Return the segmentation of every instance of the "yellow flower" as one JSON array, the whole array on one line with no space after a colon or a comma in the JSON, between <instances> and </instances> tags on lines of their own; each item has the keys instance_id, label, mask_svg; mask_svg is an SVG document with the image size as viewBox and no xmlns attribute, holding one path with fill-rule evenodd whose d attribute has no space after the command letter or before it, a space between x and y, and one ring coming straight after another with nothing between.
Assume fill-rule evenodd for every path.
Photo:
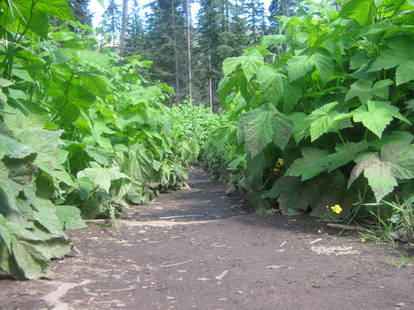
<instances>
[{"instance_id":1,"label":"yellow flower","mask_svg":"<svg viewBox=\"0 0 414 310\"><path fill-rule=\"evenodd\" d=\"M342 211L342 209L340 205L337 204L331 207L332 211L338 214L340 214Z\"/></svg>"},{"instance_id":2,"label":"yellow flower","mask_svg":"<svg viewBox=\"0 0 414 310\"><path fill-rule=\"evenodd\" d=\"M276 166L280 166L278 167L284 166L284 160L282 158L278 158L277 163L276 161Z\"/></svg>"},{"instance_id":3,"label":"yellow flower","mask_svg":"<svg viewBox=\"0 0 414 310\"><path fill-rule=\"evenodd\" d=\"M365 238L361 238L361 242L363 243L367 241L366 240Z\"/></svg>"}]
</instances>

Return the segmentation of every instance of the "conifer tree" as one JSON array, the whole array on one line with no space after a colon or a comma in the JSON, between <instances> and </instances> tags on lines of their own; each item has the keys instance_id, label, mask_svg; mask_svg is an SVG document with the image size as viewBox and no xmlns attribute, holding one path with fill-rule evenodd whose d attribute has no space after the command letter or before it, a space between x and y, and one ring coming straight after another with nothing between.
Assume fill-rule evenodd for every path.
<instances>
[{"instance_id":1,"label":"conifer tree","mask_svg":"<svg viewBox=\"0 0 414 310\"><path fill-rule=\"evenodd\" d=\"M222 23L220 26L220 15L217 9L219 4L217 0L200 0L200 8L198 14L198 31L200 36L198 42L198 48L197 52L199 63L199 74L201 78L199 86L200 86L203 98L212 106L214 99L214 95L213 93L217 86L220 74L220 60L218 56L218 48L220 45L220 33L222 30Z\"/></svg>"},{"instance_id":2,"label":"conifer tree","mask_svg":"<svg viewBox=\"0 0 414 310\"><path fill-rule=\"evenodd\" d=\"M142 55L145 49L145 45L144 40L145 40L144 33L144 29L141 18L140 12L140 8L137 0L133 0L132 3L131 12L128 17L126 32L125 45L122 51L124 55L131 55L138 54Z\"/></svg>"},{"instance_id":3,"label":"conifer tree","mask_svg":"<svg viewBox=\"0 0 414 310\"><path fill-rule=\"evenodd\" d=\"M125 48L125 41L127 29L128 17L128 0L123 0L122 5L122 12L121 31L121 37L120 35L121 47L124 48Z\"/></svg>"},{"instance_id":4,"label":"conifer tree","mask_svg":"<svg viewBox=\"0 0 414 310\"><path fill-rule=\"evenodd\" d=\"M279 20L276 16L283 16L281 15L290 16L294 15L294 14L297 9L297 5L301 0L272 0L272 1L269 6L269 14L270 12L268 19L271 26L271 28L275 29L278 26Z\"/></svg>"},{"instance_id":5,"label":"conifer tree","mask_svg":"<svg viewBox=\"0 0 414 310\"><path fill-rule=\"evenodd\" d=\"M234 4L233 13L230 28L233 35L232 41L234 45L234 49L233 56L240 55L243 49L247 47L248 43L246 18L245 20L244 15L245 0L236 0Z\"/></svg>"},{"instance_id":6,"label":"conifer tree","mask_svg":"<svg viewBox=\"0 0 414 310\"><path fill-rule=\"evenodd\" d=\"M186 0L186 28L187 46L188 76L188 89L189 99L191 102L193 98L192 91L193 93L192 78L192 60L191 39L191 14L190 1Z\"/></svg>"},{"instance_id":7,"label":"conifer tree","mask_svg":"<svg viewBox=\"0 0 414 310\"><path fill-rule=\"evenodd\" d=\"M175 86L176 101L178 104L181 100L182 90L187 71L185 27L185 4L183 0L155 0L149 4L152 12L147 18L146 52L151 60L155 63L152 68L152 78Z\"/></svg>"},{"instance_id":8,"label":"conifer tree","mask_svg":"<svg viewBox=\"0 0 414 310\"><path fill-rule=\"evenodd\" d=\"M106 33L113 34L119 34L119 33L121 26L121 13L117 3L116 4L115 0L110 0L107 8L104 12L102 16L102 20L101 25L103 29Z\"/></svg>"},{"instance_id":9,"label":"conifer tree","mask_svg":"<svg viewBox=\"0 0 414 310\"><path fill-rule=\"evenodd\" d=\"M239 56L248 43L247 33L248 31L245 19L245 0L201 0L198 15L198 49L196 49L197 57L200 61L197 67L198 71L197 76L200 77L198 83L203 95L203 99L208 102L210 106L218 100L216 93L217 88L222 76L221 71L223 62L226 57Z\"/></svg>"},{"instance_id":10,"label":"conifer tree","mask_svg":"<svg viewBox=\"0 0 414 310\"><path fill-rule=\"evenodd\" d=\"M92 15L88 8L90 0L69 0L69 5L71 9L72 13L76 20L80 22L82 24L92 26Z\"/></svg>"},{"instance_id":11,"label":"conifer tree","mask_svg":"<svg viewBox=\"0 0 414 310\"><path fill-rule=\"evenodd\" d=\"M264 33L265 18L264 9L264 5L262 1L258 0L247 0L245 3L245 9L247 17L247 24L249 28L249 32L248 36L250 45L255 45L259 43L260 39Z\"/></svg>"}]
</instances>

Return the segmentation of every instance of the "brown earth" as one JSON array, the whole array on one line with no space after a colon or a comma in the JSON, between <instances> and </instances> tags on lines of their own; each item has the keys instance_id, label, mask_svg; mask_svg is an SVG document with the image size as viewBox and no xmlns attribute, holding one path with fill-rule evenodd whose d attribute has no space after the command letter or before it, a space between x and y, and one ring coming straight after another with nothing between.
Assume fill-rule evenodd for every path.
<instances>
[{"instance_id":1,"label":"brown earth","mask_svg":"<svg viewBox=\"0 0 414 310\"><path fill-rule=\"evenodd\" d=\"M397 251L372 243L361 243L361 237L357 234L339 236L337 231L327 229L324 225L308 217L284 217L280 215L257 215L246 212L246 203L238 197L225 196L224 185L209 180L207 174L196 167L189 181L190 188L162 195L150 204L130 208L119 222L120 235L112 228L104 228L91 224L85 229L69 232L78 251L66 258L52 263L52 279L31 281L14 281L3 275L0 280L0 309L214 309L244 309L249 310L300 309L414 309L413 265L403 266Z\"/></svg>"}]
</instances>

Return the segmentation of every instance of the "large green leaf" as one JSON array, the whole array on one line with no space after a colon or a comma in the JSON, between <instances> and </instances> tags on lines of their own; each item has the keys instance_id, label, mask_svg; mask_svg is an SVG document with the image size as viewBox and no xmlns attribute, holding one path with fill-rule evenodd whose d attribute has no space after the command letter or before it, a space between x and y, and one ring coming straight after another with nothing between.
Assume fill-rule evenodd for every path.
<instances>
[{"instance_id":1,"label":"large green leaf","mask_svg":"<svg viewBox=\"0 0 414 310\"><path fill-rule=\"evenodd\" d=\"M380 53L368 71L374 72L383 69L390 69L398 66L396 72L396 86L414 80L414 57L412 53L414 46L413 39L409 36L397 36L386 39L385 48Z\"/></svg>"},{"instance_id":2,"label":"large green leaf","mask_svg":"<svg viewBox=\"0 0 414 310\"><path fill-rule=\"evenodd\" d=\"M292 134L293 126L291 119L276 110L272 112L261 109L255 109L241 115L238 132L239 140L246 142L248 149L252 157L256 157L266 146L272 142L281 149L284 149Z\"/></svg>"},{"instance_id":3,"label":"large green leaf","mask_svg":"<svg viewBox=\"0 0 414 310\"><path fill-rule=\"evenodd\" d=\"M247 79L250 80L261 68L264 64L263 56L257 49L251 48L243 55L239 57L234 57L226 58L223 63L223 72L225 76L230 74L235 71L238 66L241 65L243 71Z\"/></svg>"},{"instance_id":4,"label":"large green leaf","mask_svg":"<svg viewBox=\"0 0 414 310\"><path fill-rule=\"evenodd\" d=\"M381 80L377 82L372 86L372 81L363 80L359 80L353 83L350 89L346 95L345 100L349 100L356 96L359 98L362 103L366 103L370 99L374 97L381 100L388 100L389 94L389 86L393 84L392 80L386 79L388 80Z\"/></svg>"},{"instance_id":5,"label":"large green leaf","mask_svg":"<svg viewBox=\"0 0 414 310\"><path fill-rule=\"evenodd\" d=\"M119 167L105 168L95 167L97 168L87 168L77 173L77 178L81 178L86 177L90 179L94 184L96 186L103 190L107 193L109 193L109 189L113 180L124 179L129 179L129 177L120 171Z\"/></svg>"},{"instance_id":6,"label":"large green leaf","mask_svg":"<svg viewBox=\"0 0 414 310\"><path fill-rule=\"evenodd\" d=\"M283 112L286 113L290 113L302 97L303 96L303 92L302 88L299 84L295 83L289 83L285 86L285 90L283 94L284 101L283 108Z\"/></svg>"},{"instance_id":7,"label":"large green leaf","mask_svg":"<svg viewBox=\"0 0 414 310\"><path fill-rule=\"evenodd\" d=\"M240 125L239 129L244 133L244 138L251 156L254 157L262 151L268 144L272 142L273 134L273 116L271 112L262 110L260 109L256 109L242 115L240 119Z\"/></svg>"},{"instance_id":8,"label":"large green leaf","mask_svg":"<svg viewBox=\"0 0 414 310\"><path fill-rule=\"evenodd\" d=\"M340 144L335 147L336 152L330 154L325 157L321 158L317 163L324 164L328 164L329 166L328 172L331 172L338 168L343 166L349 163L355 159L359 153L363 152L367 147L365 142L362 141L357 143L350 142L345 145Z\"/></svg>"},{"instance_id":9,"label":"large green leaf","mask_svg":"<svg viewBox=\"0 0 414 310\"><path fill-rule=\"evenodd\" d=\"M272 139L274 144L282 150L285 148L291 137L293 133L293 123L291 119L284 114L277 111L273 113L273 137Z\"/></svg>"},{"instance_id":10,"label":"large green leaf","mask_svg":"<svg viewBox=\"0 0 414 310\"><path fill-rule=\"evenodd\" d=\"M244 58L241 63L242 68L245 75L248 81L259 71L264 64L264 62L263 55L256 49L249 49L245 54Z\"/></svg>"},{"instance_id":11,"label":"large green leaf","mask_svg":"<svg viewBox=\"0 0 414 310\"><path fill-rule=\"evenodd\" d=\"M61 224L64 229L76 229L85 228L86 226L85 222L82 220L81 215L80 217L81 211L77 207L64 205L61 205L56 207L56 214Z\"/></svg>"},{"instance_id":12,"label":"large green leaf","mask_svg":"<svg viewBox=\"0 0 414 310\"><path fill-rule=\"evenodd\" d=\"M305 113L301 112L295 112L291 114L290 113L289 117L293 124L293 135L296 142L298 144L304 139L307 133L306 131L305 124L305 120L307 116Z\"/></svg>"},{"instance_id":13,"label":"large green leaf","mask_svg":"<svg viewBox=\"0 0 414 310\"><path fill-rule=\"evenodd\" d=\"M115 157L114 153L101 148L95 147L89 146L91 145L86 145L85 148L85 152L98 163L105 166L111 166Z\"/></svg>"},{"instance_id":14,"label":"large green leaf","mask_svg":"<svg viewBox=\"0 0 414 310\"><path fill-rule=\"evenodd\" d=\"M360 25L366 25L372 22L375 9L375 4L374 0L353 0L345 2L340 13L340 17L351 18L355 19Z\"/></svg>"},{"instance_id":15,"label":"large green leaf","mask_svg":"<svg viewBox=\"0 0 414 310\"><path fill-rule=\"evenodd\" d=\"M368 180L368 183L373 191L377 201L381 200L395 188L398 184L397 179L410 179L414 178L414 145L404 142L390 142L382 147L380 154L376 153L371 153L364 156L358 160L356 165L353 169L348 184L348 189L356 179L363 173Z\"/></svg>"},{"instance_id":16,"label":"large green leaf","mask_svg":"<svg viewBox=\"0 0 414 310\"><path fill-rule=\"evenodd\" d=\"M393 172L398 179L410 179L414 178L414 145L409 143L408 141L403 141L401 142L391 142L387 144L382 147L380 155L382 160L387 161L393 163Z\"/></svg>"},{"instance_id":17,"label":"large green leaf","mask_svg":"<svg viewBox=\"0 0 414 310\"><path fill-rule=\"evenodd\" d=\"M371 81L363 80L358 80L352 84L351 85L350 89L346 95L345 100L347 101L351 99L356 96L358 96L358 97L362 103L366 103L369 99L371 99L373 95L372 92L372 86L371 88L372 83Z\"/></svg>"},{"instance_id":18,"label":"large green leaf","mask_svg":"<svg viewBox=\"0 0 414 310\"><path fill-rule=\"evenodd\" d=\"M27 35L35 34L45 39L47 38L49 27L49 22L48 13L42 9L42 5L38 6L36 2L28 1L13 1L14 7L13 7L17 12L16 16L21 24L27 26ZM34 7L31 6L35 3ZM11 26L12 22L8 25ZM68 7L67 2L66 5Z\"/></svg>"},{"instance_id":19,"label":"large green leaf","mask_svg":"<svg viewBox=\"0 0 414 310\"><path fill-rule=\"evenodd\" d=\"M30 230L26 229L19 225L9 221L0 213L0 268L11 274L14 277L20 279L35 279L44 275L43 271L49 265L51 258L60 257L70 251L70 245L68 241L63 235L59 236L52 236L47 234L33 226Z\"/></svg>"},{"instance_id":20,"label":"large green leaf","mask_svg":"<svg viewBox=\"0 0 414 310\"><path fill-rule=\"evenodd\" d=\"M278 179L274 184L271 190L264 194L262 198L279 198L277 200L281 213L287 215L297 215L312 210L312 215L320 215L326 211L325 206L338 203L338 195L344 187L344 177L338 170L333 173L324 175L305 182L296 177L284 176Z\"/></svg>"},{"instance_id":21,"label":"large green leaf","mask_svg":"<svg viewBox=\"0 0 414 310\"><path fill-rule=\"evenodd\" d=\"M100 53L96 51L89 50L83 49L85 50L79 49L81 50L76 50L77 60L78 62L86 67L91 67L96 69L102 72L106 72L109 71L110 67L110 59L107 55Z\"/></svg>"},{"instance_id":22,"label":"large green leaf","mask_svg":"<svg viewBox=\"0 0 414 310\"><path fill-rule=\"evenodd\" d=\"M322 150L317 148L306 147L302 149L302 158L296 159L290 166L285 175L288 176L301 176L301 182L305 181L317 176L328 169L329 165L324 163L319 163L319 160L329 154L326 150Z\"/></svg>"},{"instance_id":23,"label":"large green leaf","mask_svg":"<svg viewBox=\"0 0 414 310\"><path fill-rule=\"evenodd\" d=\"M22 144L21 144L14 139L8 137L1 134L0 135L0 153L4 153L6 155L11 158L15 158L20 159L24 158L30 155L36 155L36 152L30 147L26 145Z\"/></svg>"},{"instance_id":24,"label":"large green leaf","mask_svg":"<svg viewBox=\"0 0 414 310\"><path fill-rule=\"evenodd\" d=\"M277 46L282 43L285 43L286 39L287 38L283 35L278 34L276 35L266 35L262 37L261 41L261 45L265 47L266 47L273 46L271 45Z\"/></svg>"},{"instance_id":25,"label":"large green leaf","mask_svg":"<svg viewBox=\"0 0 414 310\"><path fill-rule=\"evenodd\" d=\"M63 0L40 0L36 1L35 9L40 11L46 14L60 19L64 21L75 20L73 16L70 8L67 1Z\"/></svg>"},{"instance_id":26,"label":"large green leaf","mask_svg":"<svg viewBox=\"0 0 414 310\"><path fill-rule=\"evenodd\" d=\"M316 109L304 120L305 124L305 129L310 130L311 139L311 143L317 139L322 135L328 132L332 129L338 129L340 122L346 114L333 110L338 104L338 102L333 102L324 105L320 108Z\"/></svg>"},{"instance_id":27,"label":"large green leaf","mask_svg":"<svg viewBox=\"0 0 414 310\"><path fill-rule=\"evenodd\" d=\"M9 178L9 170L4 163L0 161L0 213L8 217L20 217L19 210L17 204L16 197L23 188L22 185L15 182Z\"/></svg>"},{"instance_id":28,"label":"large green leaf","mask_svg":"<svg viewBox=\"0 0 414 310\"><path fill-rule=\"evenodd\" d=\"M362 122L365 127L381 138L383 132L393 119L396 118L401 120L410 124L410 121L403 116L399 111L397 107L393 106L388 102L376 101L368 101L366 105L364 105L357 109L352 112L353 116L353 120L356 122Z\"/></svg>"},{"instance_id":29,"label":"large green leaf","mask_svg":"<svg viewBox=\"0 0 414 310\"><path fill-rule=\"evenodd\" d=\"M414 60L406 60L400 65L398 67L396 71L396 85L400 85L411 81L414 80Z\"/></svg>"},{"instance_id":30,"label":"large green leaf","mask_svg":"<svg viewBox=\"0 0 414 310\"><path fill-rule=\"evenodd\" d=\"M312 55L312 60L318 71L322 81L326 83L331 76L333 72L333 64L332 57L322 49Z\"/></svg>"},{"instance_id":31,"label":"large green leaf","mask_svg":"<svg viewBox=\"0 0 414 310\"><path fill-rule=\"evenodd\" d=\"M294 56L288 60L287 69L288 73L289 81L292 82L304 76L312 71L314 67L314 61L312 57L302 55L300 56Z\"/></svg>"},{"instance_id":32,"label":"large green leaf","mask_svg":"<svg viewBox=\"0 0 414 310\"><path fill-rule=\"evenodd\" d=\"M379 201L385 196L393 190L398 183L392 172L392 166L387 163L382 161L377 154L369 154L362 158L357 164L351 172L351 176L348 183L348 189L355 179L364 171L364 176L368 179L368 183L373 191L375 196L376 200Z\"/></svg>"},{"instance_id":33,"label":"large green leaf","mask_svg":"<svg viewBox=\"0 0 414 310\"><path fill-rule=\"evenodd\" d=\"M267 100L275 104L279 101L284 92L286 81L286 77L282 74L277 72L273 67L267 65L263 66L257 74L257 80L260 86L260 89L264 95Z\"/></svg>"}]
</instances>

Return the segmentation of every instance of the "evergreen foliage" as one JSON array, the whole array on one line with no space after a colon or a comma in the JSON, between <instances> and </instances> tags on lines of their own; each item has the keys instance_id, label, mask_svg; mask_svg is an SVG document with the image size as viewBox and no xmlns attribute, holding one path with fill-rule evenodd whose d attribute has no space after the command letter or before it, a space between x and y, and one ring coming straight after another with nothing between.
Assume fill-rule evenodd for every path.
<instances>
[{"instance_id":1,"label":"evergreen foliage","mask_svg":"<svg viewBox=\"0 0 414 310\"><path fill-rule=\"evenodd\" d=\"M84 25L87 25L92 26L92 18L93 14L89 11L89 4L90 0L69 0L69 5L71 9L73 15L76 20L80 23Z\"/></svg>"},{"instance_id":2,"label":"evergreen foliage","mask_svg":"<svg viewBox=\"0 0 414 310\"><path fill-rule=\"evenodd\" d=\"M113 34L118 35L121 28L121 12L119 7L115 0L109 0L109 2L108 6L104 12L102 18L102 20L101 25L104 31L108 34Z\"/></svg>"},{"instance_id":3,"label":"evergreen foliage","mask_svg":"<svg viewBox=\"0 0 414 310\"><path fill-rule=\"evenodd\" d=\"M261 37L265 34L266 28L266 20L264 10L264 5L262 1L252 0L245 0L245 10L247 19L247 24L249 28L249 32L248 36L249 40L249 45L254 45L258 44Z\"/></svg>"},{"instance_id":4,"label":"evergreen foliage","mask_svg":"<svg viewBox=\"0 0 414 310\"><path fill-rule=\"evenodd\" d=\"M122 53L126 55L133 55L137 54L142 55L145 50L145 36L144 29L140 14L140 8L137 0L133 0L131 9L131 13L128 18L127 29L127 34L125 47Z\"/></svg>"},{"instance_id":5,"label":"evergreen foliage","mask_svg":"<svg viewBox=\"0 0 414 310\"><path fill-rule=\"evenodd\" d=\"M152 13L147 17L146 46L146 55L150 55L154 62L153 70L151 71L153 79L162 81L170 85L175 85L176 102L180 102L182 98L184 81L187 72L186 59L185 17L185 4L183 0L157 0L150 3Z\"/></svg>"},{"instance_id":6,"label":"evergreen foliage","mask_svg":"<svg viewBox=\"0 0 414 310\"><path fill-rule=\"evenodd\" d=\"M299 8L298 3L302 2L304 0L272 0L272 1L269 6L268 11L269 9L269 15L268 19L272 29L276 29L280 21L279 18L281 16L291 16L295 14L295 12L297 12Z\"/></svg>"}]
</instances>

